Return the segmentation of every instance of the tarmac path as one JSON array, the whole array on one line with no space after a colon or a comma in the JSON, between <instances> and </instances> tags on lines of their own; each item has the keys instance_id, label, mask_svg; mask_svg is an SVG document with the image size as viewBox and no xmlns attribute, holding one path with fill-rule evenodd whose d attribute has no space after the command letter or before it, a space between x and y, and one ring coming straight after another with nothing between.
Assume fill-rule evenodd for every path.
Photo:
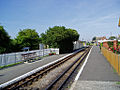
<instances>
[{"instance_id":1,"label":"tarmac path","mask_svg":"<svg viewBox=\"0 0 120 90\"><path fill-rule=\"evenodd\" d=\"M2 84L17 77L22 75L32 70L42 66L56 60L68 54L59 54L61 55L56 55L45 57L38 61L31 63L26 63L17 65L12 67L6 68L0 70L0 84Z\"/></svg>"}]
</instances>

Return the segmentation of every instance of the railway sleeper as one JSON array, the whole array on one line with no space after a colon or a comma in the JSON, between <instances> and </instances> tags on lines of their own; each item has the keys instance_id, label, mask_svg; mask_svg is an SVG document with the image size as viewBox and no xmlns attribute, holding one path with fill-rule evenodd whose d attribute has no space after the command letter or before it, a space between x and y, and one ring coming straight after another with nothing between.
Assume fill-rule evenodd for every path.
<instances>
[{"instance_id":1,"label":"railway sleeper","mask_svg":"<svg viewBox=\"0 0 120 90\"><path fill-rule=\"evenodd\" d=\"M36 74L33 74L33 76L35 76L35 78L31 80L30 78L32 77L32 75L31 75L23 80L22 79L23 83L20 81L19 82L16 82L16 84L15 85L11 85L10 90L20 89L21 86L27 85L27 83L29 80L31 80L30 82L33 82L34 80L38 80L39 78L42 78L47 72L49 72L49 71L44 71L46 68L50 68L50 69L48 69L49 70L53 69L53 68L58 67L60 64L64 63L67 60L76 55L77 53L76 53L74 55L71 55L71 56L64 58L65 59L60 61L61 63L58 64L57 66L53 65L52 66L51 65L44 68L43 68L43 70L37 72L42 72L43 71L43 73L40 76L39 73L37 73L38 75L36 79ZM55 63L53 64L57 64L58 62ZM28 83L28 84L31 84L31 83ZM21 82L20 84L19 82ZM44 73L46 73L44 74ZM83 50L82 50L83 51ZM22 83L22 84L21 83ZM21 85L20 85L21 84ZM15 87L15 88L14 88Z\"/></svg>"}]
</instances>

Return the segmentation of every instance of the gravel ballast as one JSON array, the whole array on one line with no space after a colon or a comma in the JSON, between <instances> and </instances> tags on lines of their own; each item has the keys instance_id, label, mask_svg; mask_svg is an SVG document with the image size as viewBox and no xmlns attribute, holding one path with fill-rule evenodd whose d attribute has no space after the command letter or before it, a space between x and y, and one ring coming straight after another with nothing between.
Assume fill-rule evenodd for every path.
<instances>
[{"instance_id":1,"label":"gravel ballast","mask_svg":"<svg viewBox=\"0 0 120 90\"><path fill-rule=\"evenodd\" d=\"M46 73L48 74L44 76L36 82L34 82L31 86L27 87L25 87L25 89L29 89L34 88L44 89L45 87L49 85L49 83L50 83L60 74L70 65L84 52L80 52L82 53L78 53L77 55L66 62L58 67L52 70L48 73Z\"/></svg>"},{"instance_id":2,"label":"gravel ballast","mask_svg":"<svg viewBox=\"0 0 120 90\"><path fill-rule=\"evenodd\" d=\"M0 70L0 84L2 84L11 80L20 76L33 70L37 68L42 67L42 66L57 60L58 59L64 56L69 55L67 54L59 54L61 55L56 55L45 57L38 61L32 63L28 63L17 65L12 67L6 68Z\"/></svg>"}]
</instances>

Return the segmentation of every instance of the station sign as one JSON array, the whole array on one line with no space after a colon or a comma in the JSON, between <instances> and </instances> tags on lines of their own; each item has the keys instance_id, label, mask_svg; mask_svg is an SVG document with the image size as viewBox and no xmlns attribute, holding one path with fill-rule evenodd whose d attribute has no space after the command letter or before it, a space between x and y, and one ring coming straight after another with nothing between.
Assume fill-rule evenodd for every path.
<instances>
[{"instance_id":1,"label":"station sign","mask_svg":"<svg viewBox=\"0 0 120 90\"><path fill-rule=\"evenodd\" d=\"M120 27L120 19L119 17L119 22L118 26Z\"/></svg>"}]
</instances>

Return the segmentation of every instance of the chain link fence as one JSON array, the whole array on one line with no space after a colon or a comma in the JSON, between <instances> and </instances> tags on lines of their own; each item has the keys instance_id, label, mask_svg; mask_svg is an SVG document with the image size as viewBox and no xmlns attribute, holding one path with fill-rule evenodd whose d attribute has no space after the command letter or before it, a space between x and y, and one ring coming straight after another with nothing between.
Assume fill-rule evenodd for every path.
<instances>
[{"instance_id":1,"label":"chain link fence","mask_svg":"<svg viewBox=\"0 0 120 90\"><path fill-rule=\"evenodd\" d=\"M14 63L22 62L24 59L25 58L21 55L24 54L31 53L35 52L37 56L41 56L42 57L48 55L50 54L48 53L55 52L57 54L59 54L59 49L57 48L50 48L48 49L36 50L24 52L11 53L7 54L0 54L0 66L3 66L11 64L16 64Z\"/></svg>"}]
</instances>

